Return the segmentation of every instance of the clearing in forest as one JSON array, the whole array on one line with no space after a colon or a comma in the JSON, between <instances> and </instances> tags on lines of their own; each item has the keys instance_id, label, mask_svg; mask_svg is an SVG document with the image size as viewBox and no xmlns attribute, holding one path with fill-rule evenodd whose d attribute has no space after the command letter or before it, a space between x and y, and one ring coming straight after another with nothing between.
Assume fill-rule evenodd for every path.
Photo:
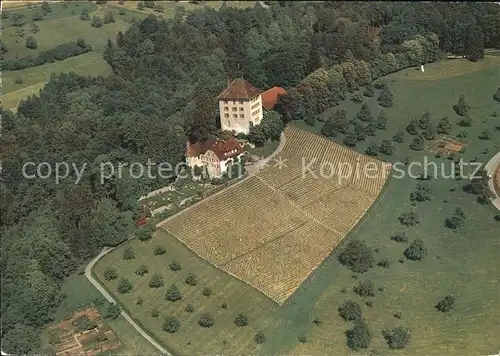
<instances>
[{"instance_id":1,"label":"clearing in forest","mask_svg":"<svg viewBox=\"0 0 500 356\"><path fill-rule=\"evenodd\" d=\"M198 255L217 267L254 287L280 304L284 303L288 298L337 246L373 204L389 176L391 170L385 163L360 154L320 136L289 126L285 131L286 142L281 152L269 166L241 184L227 189L224 193L202 201L194 207L164 221L160 226L179 240Z\"/></svg>"}]
</instances>

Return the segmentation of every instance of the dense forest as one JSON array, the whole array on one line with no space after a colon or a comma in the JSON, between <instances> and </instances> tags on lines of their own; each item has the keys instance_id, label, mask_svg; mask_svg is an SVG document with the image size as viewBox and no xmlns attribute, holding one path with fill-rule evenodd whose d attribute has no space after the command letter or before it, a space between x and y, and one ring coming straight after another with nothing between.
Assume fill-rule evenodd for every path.
<instances>
[{"instance_id":1,"label":"dense forest","mask_svg":"<svg viewBox=\"0 0 500 356\"><path fill-rule=\"evenodd\" d=\"M16 114L2 109L2 198L0 202L2 244L1 255L1 294L2 348L9 353L48 353L41 346L39 335L43 327L53 320L53 310L63 298L59 289L64 280L104 246L114 246L124 241L134 230L134 222L142 213L136 200L140 195L169 183L161 179L135 179L126 174L120 179L116 176L100 182L99 171L101 162L180 162L183 158L186 140L198 141L217 134L216 120L217 114L216 95L227 85L228 79L242 76L263 90L276 85L289 89L289 95L281 98L279 108L286 120L299 115L317 114L341 100L349 93L388 73L436 60L444 53L463 55L474 61L482 58L486 47L500 48L500 6L486 3L362 3L281 1L270 3L268 10L259 5L245 10L222 7L219 12L208 7L189 13L178 11L172 19L162 20L150 16L109 40L105 58L115 73L107 78L93 78L67 74L54 75L38 96L33 96L21 103ZM87 166L79 183L75 184L76 175L72 172L68 178L56 184L54 179L24 179L22 173L23 164L29 162L54 164L62 161Z\"/></svg>"}]
</instances>

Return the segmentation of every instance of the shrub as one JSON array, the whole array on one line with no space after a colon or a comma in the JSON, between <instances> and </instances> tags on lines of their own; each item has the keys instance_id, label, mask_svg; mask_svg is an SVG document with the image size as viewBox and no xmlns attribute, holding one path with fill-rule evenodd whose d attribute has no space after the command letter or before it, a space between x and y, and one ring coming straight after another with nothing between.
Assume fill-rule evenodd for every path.
<instances>
[{"instance_id":1,"label":"shrub","mask_svg":"<svg viewBox=\"0 0 500 356\"><path fill-rule=\"evenodd\" d=\"M366 324L362 321L357 321L352 329L346 332L347 344L349 348L356 351L362 348L367 348L371 342L372 336Z\"/></svg>"},{"instance_id":2,"label":"shrub","mask_svg":"<svg viewBox=\"0 0 500 356\"><path fill-rule=\"evenodd\" d=\"M204 287L202 291L202 295L206 297L210 296L212 293L212 292L211 288L207 287Z\"/></svg>"},{"instance_id":3,"label":"shrub","mask_svg":"<svg viewBox=\"0 0 500 356\"><path fill-rule=\"evenodd\" d=\"M32 49L36 49L38 47L36 39L32 36L28 36L25 43L27 48Z\"/></svg>"},{"instance_id":4,"label":"shrub","mask_svg":"<svg viewBox=\"0 0 500 356\"><path fill-rule=\"evenodd\" d=\"M373 267L375 261L374 259L372 250L366 245L364 241L354 240L349 243L342 252L339 256L339 261L344 265L351 269L354 272L362 273L367 271L371 267Z\"/></svg>"},{"instance_id":5,"label":"shrub","mask_svg":"<svg viewBox=\"0 0 500 356\"><path fill-rule=\"evenodd\" d=\"M314 318L316 319L313 319L312 323L316 325L317 326L319 326L321 324L321 320L318 318Z\"/></svg>"},{"instance_id":6,"label":"shrub","mask_svg":"<svg viewBox=\"0 0 500 356\"><path fill-rule=\"evenodd\" d=\"M400 143L404 142L404 131L398 131L392 138L394 142Z\"/></svg>"},{"instance_id":7,"label":"shrub","mask_svg":"<svg viewBox=\"0 0 500 356\"><path fill-rule=\"evenodd\" d=\"M361 283L360 281L358 285L354 287L354 291L360 296L365 297L371 297L375 296L375 289L374 284L371 280L367 280L362 282Z\"/></svg>"},{"instance_id":8,"label":"shrub","mask_svg":"<svg viewBox=\"0 0 500 356\"><path fill-rule=\"evenodd\" d=\"M358 303L355 302L351 300L347 300L338 308L338 312L340 316L345 320L343 321L348 321L357 320L361 318L362 314L361 308Z\"/></svg>"},{"instance_id":9,"label":"shrub","mask_svg":"<svg viewBox=\"0 0 500 356\"><path fill-rule=\"evenodd\" d=\"M159 310L157 308L153 308L151 312L151 316L154 318L157 318L159 315Z\"/></svg>"},{"instance_id":10,"label":"shrub","mask_svg":"<svg viewBox=\"0 0 500 356\"><path fill-rule=\"evenodd\" d=\"M21 84L25 81L19 76L16 76L14 83L17 84Z\"/></svg>"},{"instance_id":11,"label":"shrub","mask_svg":"<svg viewBox=\"0 0 500 356\"><path fill-rule=\"evenodd\" d=\"M303 344L307 343L307 336L305 335L302 335L298 336L298 339L299 343Z\"/></svg>"},{"instance_id":12,"label":"shrub","mask_svg":"<svg viewBox=\"0 0 500 356\"><path fill-rule=\"evenodd\" d=\"M178 319L172 316L168 317L167 317L163 325L163 330L169 333L173 333L177 332L180 328L180 323Z\"/></svg>"},{"instance_id":13,"label":"shrub","mask_svg":"<svg viewBox=\"0 0 500 356\"><path fill-rule=\"evenodd\" d=\"M436 304L435 308L439 311L446 313L454 309L455 305L455 296L451 294L443 298L440 302Z\"/></svg>"},{"instance_id":14,"label":"shrub","mask_svg":"<svg viewBox=\"0 0 500 356\"><path fill-rule=\"evenodd\" d=\"M115 21L114 16L112 12L107 12L104 17L104 21L103 19L104 24L114 23Z\"/></svg>"},{"instance_id":15,"label":"shrub","mask_svg":"<svg viewBox=\"0 0 500 356\"><path fill-rule=\"evenodd\" d=\"M386 257L384 258L377 263L378 265L378 266L382 267L387 268L390 266L390 258Z\"/></svg>"},{"instance_id":16,"label":"shrub","mask_svg":"<svg viewBox=\"0 0 500 356\"><path fill-rule=\"evenodd\" d=\"M491 139L492 133L486 130L484 131L480 134L479 139L483 140L487 140Z\"/></svg>"},{"instance_id":17,"label":"shrub","mask_svg":"<svg viewBox=\"0 0 500 356\"><path fill-rule=\"evenodd\" d=\"M174 283L168 289L165 296L165 299L170 301L175 302L182 299L182 296L179 290Z\"/></svg>"},{"instance_id":18,"label":"shrub","mask_svg":"<svg viewBox=\"0 0 500 356\"><path fill-rule=\"evenodd\" d=\"M135 259L135 253L132 247L129 247L125 249L123 253L123 259L126 260L130 260Z\"/></svg>"},{"instance_id":19,"label":"shrub","mask_svg":"<svg viewBox=\"0 0 500 356\"><path fill-rule=\"evenodd\" d=\"M149 282L149 287L154 288L159 288L163 286L164 286L163 276L162 278L162 276L158 274L154 274Z\"/></svg>"},{"instance_id":20,"label":"shrub","mask_svg":"<svg viewBox=\"0 0 500 356\"><path fill-rule=\"evenodd\" d=\"M92 21L91 26L95 28L99 28L103 26L103 24L101 18L98 16L94 16L92 19Z\"/></svg>"},{"instance_id":21,"label":"shrub","mask_svg":"<svg viewBox=\"0 0 500 356\"><path fill-rule=\"evenodd\" d=\"M465 114L462 118L461 117L457 123L457 124L462 127L468 127L472 126L472 118L470 116L466 115Z\"/></svg>"},{"instance_id":22,"label":"shrub","mask_svg":"<svg viewBox=\"0 0 500 356\"><path fill-rule=\"evenodd\" d=\"M417 239L412 242L404 252L404 255L407 259L412 260L422 260L427 254L427 249L424 245L422 240L418 239Z\"/></svg>"},{"instance_id":23,"label":"shrub","mask_svg":"<svg viewBox=\"0 0 500 356\"><path fill-rule=\"evenodd\" d=\"M494 100L498 101L499 103L500 101L500 86L496 91L493 96Z\"/></svg>"},{"instance_id":24,"label":"shrub","mask_svg":"<svg viewBox=\"0 0 500 356\"><path fill-rule=\"evenodd\" d=\"M192 313L194 311L194 307L190 304L187 304L184 310L189 313Z\"/></svg>"},{"instance_id":25,"label":"shrub","mask_svg":"<svg viewBox=\"0 0 500 356\"><path fill-rule=\"evenodd\" d=\"M228 303L224 302L221 304L221 308L223 309L227 309L227 304Z\"/></svg>"},{"instance_id":26,"label":"shrub","mask_svg":"<svg viewBox=\"0 0 500 356\"><path fill-rule=\"evenodd\" d=\"M392 329L387 329L383 331L383 335L391 349L402 349L406 347L409 343L411 339L411 331L409 328L397 327Z\"/></svg>"},{"instance_id":27,"label":"shrub","mask_svg":"<svg viewBox=\"0 0 500 356\"><path fill-rule=\"evenodd\" d=\"M209 328L213 326L214 324L214 320L210 313L205 313L201 315L199 321L198 319L198 324L203 327Z\"/></svg>"},{"instance_id":28,"label":"shrub","mask_svg":"<svg viewBox=\"0 0 500 356\"><path fill-rule=\"evenodd\" d=\"M380 106L388 108L393 106L393 95L392 93L387 86L385 87L384 87L380 95L377 99L378 102Z\"/></svg>"},{"instance_id":29,"label":"shrub","mask_svg":"<svg viewBox=\"0 0 500 356\"><path fill-rule=\"evenodd\" d=\"M143 305L144 301L145 300L141 297L139 297L136 302L137 305Z\"/></svg>"},{"instance_id":30,"label":"shrub","mask_svg":"<svg viewBox=\"0 0 500 356\"><path fill-rule=\"evenodd\" d=\"M415 226L419 224L420 222L419 218L415 212L408 212L400 215L398 219L399 219L400 223L405 226Z\"/></svg>"},{"instance_id":31,"label":"shrub","mask_svg":"<svg viewBox=\"0 0 500 356\"><path fill-rule=\"evenodd\" d=\"M146 241L150 239L155 231L155 227L152 223L148 222L137 229L137 235L140 241Z\"/></svg>"},{"instance_id":32,"label":"shrub","mask_svg":"<svg viewBox=\"0 0 500 356\"><path fill-rule=\"evenodd\" d=\"M125 278L121 278L118 285L117 291L122 294L130 292L133 288L133 286L129 280Z\"/></svg>"},{"instance_id":33,"label":"shrub","mask_svg":"<svg viewBox=\"0 0 500 356\"><path fill-rule=\"evenodd\" d=\"M173 271L176 272L181 270L181 266L179 262L175 260L169 264L169 268Z\"/></svg>"},{"instance_id":34,"label":"shrub","mask_svg":"<svg viewBox=\"0 0 500 356\"><path fill-rule=\"evenodd\" d=\"M461 229L464 224L465 224L466 218L465 214L461 208L460 207L455 210L455 211L452 217L446 219L445 224L447 227L452 229L457 230Z\"/></svg>"},{"instance_id":35,"label":"shrub","mask_svg":"<svg viewBox=\"0 0 500 356\"><path fill-rule=\"evenodd\" d=\"M391 237L391 240L398 242L406 242L408 241L408 237L407 237L405 232L399 232L397 233Z\"/></svg>"},{"instance_id":36,"label":"shrub","mask_svg":"<svg viewBox=\"0 0 500 356\"><path fill-rule=\"evenodd\" d=\"M237 315L234 320L235 325L239 327L247 326L248 324L248 319L246 315L241 313Z\"/></svg>"},{"instance_id":37,"label":"shrub","mask_svg":"<svg viewBox=\"0 0 500 356\"><path fill-rule=\"evenodd\" d=\"M115 268L111 267L107 267L105 271L104 272L104 276L105 280L109 281L112 280L116 279L118 276L118 274Z\"/></svg>"},{"instance_id":38,"label":"shrub","mask_svg":"<svg viewBox=\"0 0 500 356\"><path fill-rule=\"evenodd\" d=\"M135 270L135 274L141 276L142 276L148 273L148 269L146 265L142 264Z\"/></svg>"},{"instance_id":39,"label":"shrub","mask_svg":"<svg viewBox=\"0 0 500 356\"><path fill-rule=\"evenodd\" d=\"M191 286L196 286L197 282L197 278L196 275L190 272L186 278L185 283Z\"/></svg>"},{"instance_id":40,"label":"shrub","mask_svg":"<svg viewBox=\"0 0 500 356\"><path fill-rule=\"evenodd\" d=\"M261 331L260 331L255 334L254 339L256 344L261 344L265 343L266 339L266 338L265 334Z\"/></svg>"},{"instance_id":41,"label":"shrub","mask_svg":"<svg viewBox=\"0 0 500 356\"><path fill-rule=\"evenodd\" d=\"M166 253L166 249L162 246L161 245L157 245L153 250L153 254L157 256L160 255L162 255Z\"/></svg>"},{"instance_id":42,"label":"shrub","mask_svg":"<svg viewBox=\"0 0 500 356\"><path fill-rule=\"evenodd\" d=\"M106 308L104 314L104 318L107 319L115 320L120 316L121 312L121 308L115 303L109 303Z\"/></svg>"}]
</instances>

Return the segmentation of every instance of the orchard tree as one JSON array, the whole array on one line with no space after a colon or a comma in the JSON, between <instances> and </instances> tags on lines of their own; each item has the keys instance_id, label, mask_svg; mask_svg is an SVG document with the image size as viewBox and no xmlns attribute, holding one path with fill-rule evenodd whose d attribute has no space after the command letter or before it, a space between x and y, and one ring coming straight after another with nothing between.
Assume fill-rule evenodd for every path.
<instances>
[{"instance_id":1,"label":"orchard tree","mask_svg":"<svg viewBox=\"0 0 500 356\"><path fill-rule=\"evenodd\" d=\"M433 124L431 122L424 131L423 129L422 136L427 140L434 140L436 137L436 129L435 129Z\"/></svg>"},{"instance_id":2,"label":"orchard tree","mask_svg":"<svg viewBox=\"0 0 500 356\"><path fill-rule=\"evenodd\" d=\"M203 327L207 328L211 328L214 324L214 320L211 314L207 313L203 313L198 321L198 324Z\"/></svg>"},{"instance_id":3,"label":"orchard tree","mask_svg":"<svg viewBox=\"0 0 500 356\"><path fill-rule=\"evenodd\" d=\"M418 183L415 191L410 194L410 200L420 202L429 201L433 199L433 192L429 184L425 182L421 182L423 183Z\"/></svg>"},{"instance_id":4,"label":"orchard tree","mask_svg":"<svg viewBox=\"0 0 500 356\"><path fill-rule=\"evenodd\" d=\"M439 311L446 313L454 309L455 305L455 296L452 294L446 296L434 306Z\"/></svg>"},{"instance_id":5,"label":"orchard tree","mask_svg":"<svg viewBox=\"0 0 500 356\"><path fill-rule=\"evenodd\" d=\"M393 95L391 91L389 89L387 85L382 91L380 95L377 99L378 102L380 106L387 108L392 107L393 105Z\"/></svg>"},{"instance_id":6,"label":"orchard tree","mask_svg":"<svg viewBox=\"0 0 500 356\"><path fill-rule=\"evenodd\" d=\"M182 299L182 296L179 290L175 284L172 284L168 289L165 296L165 299L172 302L175 302Z\"/></svg>"},{"instance_id":7,"label":"orchard tree","mask_svg":"<svg viewBox=\"0 0 500 356\"><path fill-rule=\"evenodd\" d=\"M343 144L348 147L355 147L357 142L357 140L355 136L351 134L348 134L343 140Z\"/></svg>"},{"instance_id":8,"label":"orchard tree","mask_svg":"<svg viewBox=\"0 0 500 356\"><path fill-rule=\"evenodd\" d=\"M141 276L143 276L148 273L148 267L146 265L142 264L135 270L135 274Z\"/></svg>"},{"instance_id":9,"label":"orchard tree","mask_svg":"<svg viewBox=\"0 0 500 356\"><path fill-rule=\"evenodd\" d=\"M438 122L437 129L437 133L440 134L447 134L451 133L452 127L452 125L448 118L449 117L444 117Z\"/></svg>"},{"instance_id":10,"label":"orchard tree","mask_svg":"<svg viewBox=\"0 0 500 356\"><path fill-rule=\"evenodd\" d=\"M91 26L95 28L99 28L103 26L103 24L101 18L98 16L94 16L92 19L92 21Z\"/></svg>"},{"instance_id":11,"label":"orchard tree","mask_svg":"<svg viewBox=\"0 0 500 356\"><path fill-rule=\"evenodd\" d=\"M190 272L186 278L185 283L191 286L196 286L197 282L198 282L197 279L196 275Z\"/></svg>"},{"instance_id":12,"label":"orchard tree","mask_svg":"<svg viewBox=\"0 0 500 356\"><path fill-rule=\"evenodd\" d=\"M466 219L466 215L460 207L457 207L451 218L447 218L445 222L446 226L454 230L458 230L462 228L465 223Z\"/></svg>"},{"instance_id":13,"label":"orchard tree","mask_svg":"<svg viewBox=\"0 0 500 356\"><path fill-rule=\"evenodd\" d=\"M388 120L388 119L384 110L382 110L377 117L376 122L377 129L381 130L385 130L387 128Z\"/></svg>"},{"instance_id":14,"label":"orchard tree","mask_svg":"<svg viewBox=\"0 0 500 356\"><path fill-rule=\"evenodd\" d=\"M248 317L244 314L241 313L237 315L234 320L234 324L239 327L247 326L248 324Z\"/></svg>"},{"instance_id":15,"label":"orchard tree","mask_svg":"<svg viewBox=\"0 0 500 356\"><path fill-rule=\"evenodd\" d=\"M414 119L412 119L408 125L407 124L406 131L411 135L417 135L418 133L418 128L419 128L418 124L418 120Z\"/></svg>"},{"instance_id":16,"label":"orchard tree","mask_svg":"<svg viewBox=\"0 0 500 356\"><path fill-rule=\"evenodd\" d=\"M165 321L163 325L163 330L167 332L172 334L177 332L180 328L180 323L178 319L172 316L165 318Z\"/></svg>"},{"instance_id":17,"label":"orchard tree","mask_svg":"<svg viewBox=\"0 0 500 356\"><path fill-rule=\"evenodd\" d=\"M156 256L162 255L166 253L166 248L160 245L156 245L153 250L153 254Z\"/></svg>"},{"instance_id":18,"label":"orchard tree","mask_svg":"<svg viewBox=\"0 0 500 356\"><path fill-rule=\"evenodd\" d=\"M371 297L375 296L375 288L374 284L371 280L367 280L362 282L361 282L356 286L354 288L355 293L362 297Z\"/></svg>"},{"instance_id":19,"label":"orchard tree","mask_svg":"<svg viewBox=\"0 0 500 356\"><path fill-rule=\"evenodd\" d=\"M397 143L402 143L404 142L404 138L405 134L404 131L397 131L395 135L392 137L393 141Z\"/></svg>"},{"instance_id":20,"label":"orchard tree","mask_svg":"<svg viewBox=\"0 0 500 356\"><path fill-rule=\"evenodd\" d=\"M466 114L458 120L457 124L462 127L468 127L472 126L472 118Z\"/></svg>"},{"instance_id":21,"label":"orchard tree","mask_svg":"<svg viewBox=\"0 0 500 356\"><path fill-rule=\"evenodd\" d=\"M260 331L255 334L254 339L255 343L260 345L261 344L265 343L266 339L267 339L265 335L262 331Z\"/></svg>"},{"instance_id":22,"label":"orchard tree","mask_svg":"<svg viewBox=\"0 0 500 356\"><path fill-rule=\"evenodd\" d=\"M493 99L499 102L500 102L500 86L493 95Z\"/></svg>"},{"instance_id":23,"label":"orchard tree","mask_svg":"<svg viewBox=\"0 0 500 356\"><path fill-rule=\"evenodd\" d=\"M374 265L375 261L372 250L368 247L364 241L359 240L355 240L348 243L348 244L339 255L339 261L344 265L350 269L355 272L361 273L365 272Z\"/></svg>"},{"instance_id":24,"label":"orchard tree","mask_svg":"<svg viewBox=\"0 0 500 356\"><path fill-rule=\"evenodd\" d=\"M105 24L114 23L115 21L115 20L114 16L112 12L107 12L104 17L103 22Z\"/></svg>"},{"instance_id":25,"label":"orchard tree","mask_svg":"<svg viewBox=\"0 0 500 356\"><path fill-rule=\"evenodd\" d=\"M392 236L391 235L391 240L398 242L406 242L408 241L408 237L407 237L405 232L399 232Z\"/></svg>"},{"instance_id":26,"label":"orchard tree","mask_svg":"<svg viewBox=\"0 0 500 356\"><path fill-rule=\"evenodd\" d=\"M118 276L118 274L115 268L111 267L107 267L105 271L104 272L104 276L105 280L109 281L112 280L116 279Z\"/></svg>"},{"instance_id":27,"label":"orchard tree","mask_svg":"<svg viewBox=\"0 0 500 356\"><path fill-rule=\"evenodd\" d=\"M425 143L424 139L422 135L417 135L419 136L415 137L411 144L408 146L412 149L416 151L420 151L424 149L425 147Z\"/></svg>"},{"instance_id":28,"label":"orchard tree","mask_svg":"<svg viewBox=\"0 0 500 356\"><path fill-rule=\"evenodd\" d=\"M407 212L400 215L398 219L399 219L400 223L405 226L415 226L419 224L420 222L420 220L416 213L412 211L413 212Z\"/></svg>"},{"instance_id":29,"label":"orchard tree","mask_svg":"<svg viewBox=\"0 0 500 356\"><path fill-rule=\"evenodd\" d=\"M424 246L423 241L419 239L415 239L408 247L404 252L405 257L410 260L421 260L426 256L428 251L426 247Z\"/></svg>"},{"instance_id":30,"label":"orchard tree","mask_svg":"<svg viewBox=\"0 0 500 356\"><path fill-rule=\"evenodd\" d=\"M420 129L424 130L428 128L432 121L432 117L431 117L430 113L426 112L424 113L423 113L421 117L418 121L418 125Z\"/></svg>"},{"instance_id":31,"label":"orchard tree","mask_svg":"<svg viewBox=\"0 0 500 356\"><path fill-rule=\"evenodd\" d=\"M126 260L130 260L135 259L135 253L132 247L129 247L125 249L123 253L123 259Z\"/></svg>"},{"instance_id":32,"label":"orchard tree","mask_svg":"<svg viewBox=\"0 0 500 356\"><path fill-rule=\"evenodd\" d=\"M372 156L373 157L377 156L380 151L380 149L378 145L374 142L371 142L370 144L365 151L365 152L368 156Z\"/></svg>"},{"instance_id":33,"label":"orchard tree","mask_svg":"<svg viewBox=\"0 0 500 356\"><path fill-rule=\"evenodd\" d=\"M350 349L356 351L360 349L367 349L372 339L372 335L365 322L360 320L357 320L354 325L354 327L346 332L347 344Z\"/></svg>"},{"instance_id":34,"label":"orchard tree","mask_svg":"<svg viewBox=\"0 0 500 356\"><path fill-rule=\"evenodd\" d=\"M163 286L164 286L164 284L163 277L159 274L154 274L149 282L149 287L154 288L159 288Z\"/></svg>"},{"instance_id":35,"label":"orchard tree","mask_svg":"<svg viewBox=\"0 0 500 356\"><path fill-rule=\"evenodd\" d=\"M88 9L84 8L86 9L83 9L80 15L80 20L84 21L88 21L90 20L90 16L88 12Z\"/></svg>"},{"instance_id":36,"label":"orchard tree","mask_svg":"<svg viewBox=\"0 0 500 356\"><path fill-rule=\"evenodd\" d=\"M381 143L380 148L380 152L385 155L391 155L394 153L395 149L395 148L391 141L389 140L383 140Z\"/></svg>"},{"instance_id":37,"label":"orchard tree","mask_svg":"<svg viewBox=\"0 0 500 356\"><path fill-rule=\"evenodd\" d=\"M36 39L32 36L28 36L26 39L25 43L27 48L32 49L37 49L38 46L37 43Z\"/></svg>"},{"instance_id":38,"label":"orchard tree","mask_svg":"<svg viewBox=\"0 0 500 356\"><path fill-rule=\"evenodd\" d=\"M376 94L375 93L373 86L371 84L367 86L366 87L363 92L363 95L367 97L372 97Z\"/></svg>"},{"instance_id":39,"label":"orchard tree","mask_svg":"<svg viewBox=\"0 0 500 356\"><path fill-rule=\"evenodd\" d=\"M119 282L118 286L117 291L122 294L130 292L133 288L133 286L131 282L127 279L122 277Z\"/></svg>"},{"instance_id":40,"label":"orchard tree","mask_svg":"<svg viewBox=\"0 0 500 356\"><path fill-rule=\"evenodd\" d=\"M360 308L359 304L351 300L347 300L338 308L338 312L341 317L346 321L360 320L362 315L361 306Z\"/></svg>"},{"instance_id":41,"label":"orchard tree","mask_svg":"<svg viewBox=\"0 0 500 356\"><path fill-rule=\"evenodd\" d=\"M402 349L406 347L410 343L411 337L411 330L408 328L400 327L396 327L391 329L387 329L383 331L383 335L391 349Z\"/></svg>"},{"instance_id":42,"label":"orchard tree","mask_svg":"<svg viewBox=\"0 0 500 356\"><path fill-rule=\"evenodd\" d=\"M361 107L359 112L357 113L356 118L364 122L371 122L373 119L370 108L369 107L367 103L364 103Z\"/></svg>"},{"instance_id":43,"label":"orchard tree","mask_svg":"<svg viewBox=\"0 0 500 356\"><path fill-rule=\"evenodd\" d=\"M469 106L467 102L464 94L461 94L459 97L457 104L453 106L453 108L458 115L462 116L466 115L470 107Z\"/></svg>"}]
</instances>

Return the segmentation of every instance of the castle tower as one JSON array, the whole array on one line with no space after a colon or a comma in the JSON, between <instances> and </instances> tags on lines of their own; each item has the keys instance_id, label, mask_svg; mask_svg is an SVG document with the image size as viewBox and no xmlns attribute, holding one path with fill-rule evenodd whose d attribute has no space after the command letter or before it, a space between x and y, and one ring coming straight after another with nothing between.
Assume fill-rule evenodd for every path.
<instances>
[{"instance_id":1,"label":"castle tower","mask_svg":"<svg viewBox=\"0 0 500 356\"><path fill-rule=\"evenodd\" d=\"M221 129L231 131L233 130L237 133L243 133L248 134L249 130L251 126L260 124L262 119L262 105L261 94L262 90L256 88L246 80L242 79L234 79L226 89L224 89L218 97L220 114Z\"/></svg>"}]
</instances>

